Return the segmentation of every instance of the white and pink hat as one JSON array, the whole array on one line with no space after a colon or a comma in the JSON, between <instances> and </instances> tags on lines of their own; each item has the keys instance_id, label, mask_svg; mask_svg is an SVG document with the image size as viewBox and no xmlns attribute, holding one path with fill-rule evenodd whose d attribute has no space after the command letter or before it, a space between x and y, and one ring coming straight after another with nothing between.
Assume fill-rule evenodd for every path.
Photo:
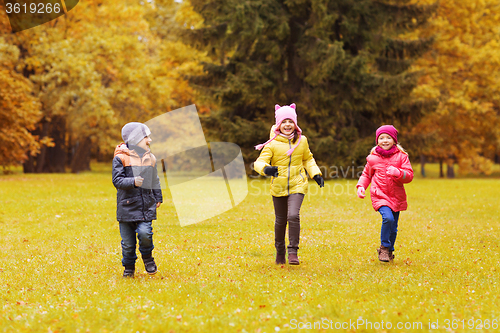
<instances>
[{"instance_id":1,"label":"white and pink hat","mask_svg":"<svg viewBox=\"0 0 500 333\"><path fill-rule=\"evenodd\" d=\"M300 144L302 131L301 130L297 123L296 105L293 103L288 106L281 106L277 104L275 106L275 117L276 121L274 130L275 136L266 142L262 144L255 146L256 150L260 150L266 145L275 139L280 133L280 126L282 122L286 119L290 119L294 122L297 133L299 137L297 144L286 152L289 157L293 152L296 147Z\"/></svg>"}]
</instances>

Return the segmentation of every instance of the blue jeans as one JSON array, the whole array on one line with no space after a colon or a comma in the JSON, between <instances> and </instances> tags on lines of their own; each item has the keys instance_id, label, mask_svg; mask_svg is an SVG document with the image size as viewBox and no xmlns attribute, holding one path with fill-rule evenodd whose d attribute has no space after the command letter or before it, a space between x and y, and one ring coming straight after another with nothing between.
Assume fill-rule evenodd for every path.
<instances>
[{"instance_id":1,"label":"blue jeans","mask_svg":"<svg viewBox=\"0 0 500 333\"><path fill-rule=\"evenodd\" d=\"M385 247L389 248L390 251L394 251L394 245L396 240L399 216L400 212L394 212L387 206L381 206L378 211L382 216L381 239L381 245Z\"/></svg>"},{"instance_id":2,"label":"blue jeans","mask_svg":"<svg viewBox=\"0 0 500 333\"><path fill-rule=\"evenodd\" d=\"M135 261L137 260L136 249L136 234L139 241L139 251L143 256L150 255L154 247L152 238L153 234L152 229L152 221L147 222L119 222L120 234L122 239L121 243L122 249L122 265L135 265Z\"/></svg>"}]
</instances>

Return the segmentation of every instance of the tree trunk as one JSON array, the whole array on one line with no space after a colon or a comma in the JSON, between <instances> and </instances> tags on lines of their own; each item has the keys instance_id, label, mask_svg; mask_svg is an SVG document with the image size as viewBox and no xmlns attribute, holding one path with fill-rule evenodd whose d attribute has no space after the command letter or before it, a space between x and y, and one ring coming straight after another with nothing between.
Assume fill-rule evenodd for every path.
<instances>
[{"instance_id":1,"label":"tree trunk","mask_svg":"<svg viewBox=\"0 0 500 333\"><path fill-rule=\"evenodd\" d=\"M40 150L40 152L36 159L36 168L35 172L38 173L42 173L45 162L46 153L47 149L47 146L43 145ZM48 136L49 132L49 122L44 118L42 121L42 128L40 138L43 139L43 138Z\"/></svg>"},{"instance_id":2,"label":"tree trunk","mask_svg":"<svg viewBox=\"0 0 500 333\"><path fill-rule=\"evenodd\" d=\"M78 173L84 171L90 171L91 149L91 141L90 137L85 137L85 138L76 142L74 149L74 153L72 157L71 168L71 173Z\"/></svg>"},{"instance_id":3,"label":"tree trunk","mask_svg":"<svg viewBox=\"0 0 500 333\"><path fill-rule=\"evenodd\" d=\"M66 119L62 116L56 116L51 120L50 137L52 138L55 145L52 147L47 147L46 152L45 162L42 168L43 172L52 173L65 173L66 157Z\"/></svg>"},{"instance_id":4,"label":"tree trunk","mask_svg":"<svg viewBox=\"0 0 500 333\"><path fill-rule=\"evenodd\" d=\"M455 177L454 168L454 164L452 160L449 160L447 164L447 178L453 178Z\"/></svg>"},{"instance_id":5,"label":"tree trunk","mask_svg":"<svg viewBox=\"0 0 500 333\"><path fill-rule=\"evenodd\" d=\"M35 157L28 153L28 158L23 164L23 172L26 173L34 173L35 171Z\"/></svg>"},{"instance_id":6,"label":"tree trunk","mask_svg":"<svg viewBox=\"0 0 500 333\"><path fill-rule=\"evenodd\" d=\"M439 177L442 178L444 178L443 167L443 162L440 158L439 162L440 168L440 173Z\"/></svg>"},{"instance_id":7,"label":"tree trunk","mask_svg":"<svg viewBox=\"0 0 500 333\"><path fill-rule=\"evenodd\" d=\"M66 121L64 117L60 116L54 116L50 122L45 117L41 120L33 134L37 136L41 139L48 137L52 138L54 145L53 147L41 146L40 151L36 156L29 155L28 159L23 164L23 171L26 173L44 173L65 172L66 154L65 148L66 136Z\"/></svg>"},{"instance_id":8,"label":"tree trunk","mask_svg":"<svg viewBox=\"0 0 500 333\"><path fill-rule=\"evenodd\" d=\"M421 172L422 177L426 177L425 170L426 157L422 154L420 154L420 158Z\"/></svg>"},{"instance_id":9,"label":"tree trunk","mask_svg":"<svg viewBox=\"0 0 500 333\"><path fill-rule=\"evenodd\" d=\"M23 172L26 173L36 173L37 171L37 162L40 158L40 154L44 151L44 146L40 147L40 152L36 155L31 155L28 151L28 158L23 164ZM39 138L42 138L47 135L46 131L44 134L44 128L47 129L46 125L46 121L43 117L32 132L32 135Z\"/></svg>"}]
</instances>

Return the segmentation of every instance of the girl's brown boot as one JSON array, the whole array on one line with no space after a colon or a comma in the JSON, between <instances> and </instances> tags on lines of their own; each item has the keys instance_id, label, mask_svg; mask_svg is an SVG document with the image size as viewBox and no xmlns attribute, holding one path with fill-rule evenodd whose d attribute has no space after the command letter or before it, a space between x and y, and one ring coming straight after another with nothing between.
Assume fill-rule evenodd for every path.
<instances>
[{"instance_id":1,"label":"girl's brown boot","mask_svg":"<svg viewBox=\"0 0 500 333\"><path fill-rule=\"evenodd\" d=\"M276 264L280 265L285 264L286 264L286 255L284 254L277 254L276 257Z\"/></svg>"},{"instance_id":2,"label":"girl's brown boot","mask_svg":"<svg viewBox=\"0 0 500 333\"><path fill-rule=\"evenodd\" d=\"M381 245L379 249L377 249L378 255L378 259L383 262L388 262L390 261L389 252L389 248L385 247Z\"/></svg>"},{"instance_id":3,"label":"girl's brown boot","mask_svg":"<svg viewBox=\"0 0 500 333\"><path fill-rule=\"evenodd\" d=\"M299 265L300 263L299 259L296 253L289 253L288 256L288 261L290 265Z\"/></svg>"}]
</instances>

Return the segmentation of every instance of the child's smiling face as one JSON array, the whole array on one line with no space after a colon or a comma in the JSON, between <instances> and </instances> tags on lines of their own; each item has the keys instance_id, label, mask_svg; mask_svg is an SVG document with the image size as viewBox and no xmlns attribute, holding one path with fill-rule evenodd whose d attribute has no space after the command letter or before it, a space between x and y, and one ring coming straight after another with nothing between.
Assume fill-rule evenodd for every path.
<instances>
[{"instance_id":1,"label":"child's smiling face","mask_svg":"<svg viewBox=\"0 0 500 333\"><path fill-rule=\"evenodd\" d=\"M150 137L151 136L145 136L137 145L137 146L145 150L148 150L148 148L152 140Z\"/></svg>"},{"instance_id":2,"label":"child's smiling face","mask_svg":"<svg viewBox=\"0 0 500 333\"><path fill-rule=\"evenodd\" d=\"M379 146L385 150L387 150L391 149L394 145L395 143L393 138L389 135L385 133L382 133L378 138L378 146Z\"/></svg>"},{"instance_id":3,"label":"child's smiling face","mask_svg":"<svg viewBox=\"0 0 500 333\"><path fill-rule=\"evenodd\" d=\"M292 120L287 118L288 119L283 120L280 126L280 132L285 135L289 135L293 133L295 129L295 125L293 121Z\"/></svg>"}]
</instances>

